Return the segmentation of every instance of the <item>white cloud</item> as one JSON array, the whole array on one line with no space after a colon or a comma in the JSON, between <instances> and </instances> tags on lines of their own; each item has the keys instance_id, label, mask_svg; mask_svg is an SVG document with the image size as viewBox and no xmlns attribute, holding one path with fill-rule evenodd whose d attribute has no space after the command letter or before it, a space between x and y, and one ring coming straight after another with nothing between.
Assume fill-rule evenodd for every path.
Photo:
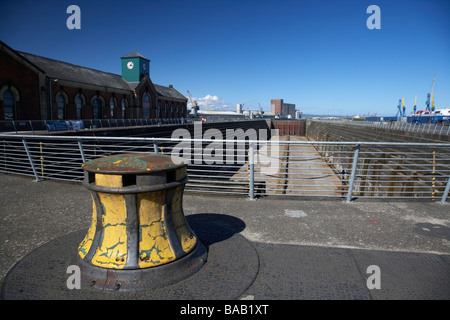
<instances>
[{"instance_id":1,"label":"white cloud","mask_svg":"<svg viewBox=\"0 0 450 320\"><path fill-rule=\"evenodd\" d=\"M217 96L215 95L210 95L208 94L204 97L197 98L192 96L192 100L197 102L198 106L199 106L200 110L217 110L215 111L224 110L235 110L235 107L226 103ZM192 106L190 101L187 102L188 110L190 110Z\"/></svg>"}]
</instances>

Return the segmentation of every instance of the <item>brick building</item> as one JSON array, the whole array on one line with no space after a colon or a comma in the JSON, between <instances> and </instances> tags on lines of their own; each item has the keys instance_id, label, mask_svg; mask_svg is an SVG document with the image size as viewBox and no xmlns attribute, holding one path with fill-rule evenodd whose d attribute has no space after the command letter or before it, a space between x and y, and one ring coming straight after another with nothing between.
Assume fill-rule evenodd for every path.
<instances>
[{"instance_id":1,"label":"brick building","mask_svg":"<svg viewBox=\"0 0 450 320\"><path fill-rule=\"evenodd\" d=\"M295 104L291 104L285 103L284 104L283 99L272 99L271 102L271 113L281 118L286 118L290 116L290 118L294 119L295 117Z\"/></svg>"},{"instance_id":2,"label":"brick building","mask_svg":"<svg viewBox=\"0 0 450 320\"><path fill-rule=\"evenodd\" d=\"M135 51L122 57L122 75L113 74L31 54L17 51L0 41L0 120L66 120L89 119L144 119L167 118L187 118L187 99L170 85L169 87L153 84L150 78L150 60Z\"/></svg>"}]
</instances>

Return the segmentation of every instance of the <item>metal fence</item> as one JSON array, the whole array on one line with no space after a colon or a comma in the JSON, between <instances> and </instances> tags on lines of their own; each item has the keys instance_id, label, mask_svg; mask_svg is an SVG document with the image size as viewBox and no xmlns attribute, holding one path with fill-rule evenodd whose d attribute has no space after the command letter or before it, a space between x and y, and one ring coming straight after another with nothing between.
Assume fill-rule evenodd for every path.
<instances>
[{"instance_id":1,"label":"metal fence","mask_svg":"<svg viewBox=\"0 0 450 320\"><path fill-rule=\"evenodd\" d=\"M315 121L326 122L358 126L372 127L376 128L393 130L413 132L418 133L422 133L444 135L450 135L450 126L448 122L440 123L416 123L404 121L396 122L398 121L388 121L384 122L374 121L353 121L331 120L313 120Z\"/></svg>"},{"instance_id":2,"label":"metal fence","mask_svg":"<svg viewBox=\"0 0 450 320\"><path fill-rule=\"evenodd\" d=\"M15 132L17 135L26 132L30 132L34 134L44 131L73 131L103 128L117 128L143 126L154 126L170 124L181 124L192 123L193 119L177 118L161 118L157 119L96 119L74 120L61 120L57 121L43 120L0 120L0 132Z\"/></svg>"},{"instance_id":3,"label":"metal fence","mask_svg":"<svg viewBox=\"0 0 450 320\"><path fill-rule=\"evenodd\" d=\"M49 179L79 181L83 179L82 163L100 157L121 153L132 153L153 152L181 156L188 162L189 181L186 186L186 192L197 192L238 195L253 199L266 196L312 197L335 197L350 202L356 198L412 198L445 203L448 196L450 184L450 143L440 143L342 142L322 142L306 141L303 137L276 136L268 141L247 140L243 137L238 137L234 140L203 139L135 138L42 136L32 135L0 135L0 172L32 176L38 181Z\"/></svg>"}]
</instances>

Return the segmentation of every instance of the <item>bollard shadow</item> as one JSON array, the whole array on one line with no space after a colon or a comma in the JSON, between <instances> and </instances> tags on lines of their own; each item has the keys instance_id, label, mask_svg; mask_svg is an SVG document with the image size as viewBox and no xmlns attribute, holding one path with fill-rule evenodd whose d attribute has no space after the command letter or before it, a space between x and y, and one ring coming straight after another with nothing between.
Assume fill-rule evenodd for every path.
<instances>
[{"instance_id":1,"label":"bollard shadow","mask_svg":"<svg viewBox=\"0 0 450 320\"><path fill-rule=\"evenodd\" d=\"M234 235L244 230L246 226L245 222L235 217L223 214L203 213L199 214L186 215L186 220L191 228L200 239L203 244L208 248L212 244L226 240L230 238Z\"/></svg>"}]
</instances>

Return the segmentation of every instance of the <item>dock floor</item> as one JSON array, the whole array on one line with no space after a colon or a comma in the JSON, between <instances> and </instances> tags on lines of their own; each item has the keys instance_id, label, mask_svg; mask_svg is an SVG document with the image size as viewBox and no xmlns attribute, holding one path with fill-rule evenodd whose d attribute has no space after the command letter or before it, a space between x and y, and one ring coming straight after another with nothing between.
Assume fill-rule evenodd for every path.
<instances>
[{"instance_id":1,"label":"dock floor","mask_svg":"<svg viewBox=\"0 0 450 320\"><path fill-rule=\"evenodd\" d=\"M255 168L255 181L257 193L311 196L323 195L325 196L342 194L342 182L336 174L324 160L312 145L305 145L285 144L281 143L278 147L272 149L265 146L258 151L255 156L256 161ZM248 164L246 164L230 179L234 181L240 181L248 179ZM307 138L302 136L280 136L279 141L307 141ZM269 160L267 165L260 163L258 159ZM273 165L273 169L268 167Z\"/></svg>"}]
</instances>

